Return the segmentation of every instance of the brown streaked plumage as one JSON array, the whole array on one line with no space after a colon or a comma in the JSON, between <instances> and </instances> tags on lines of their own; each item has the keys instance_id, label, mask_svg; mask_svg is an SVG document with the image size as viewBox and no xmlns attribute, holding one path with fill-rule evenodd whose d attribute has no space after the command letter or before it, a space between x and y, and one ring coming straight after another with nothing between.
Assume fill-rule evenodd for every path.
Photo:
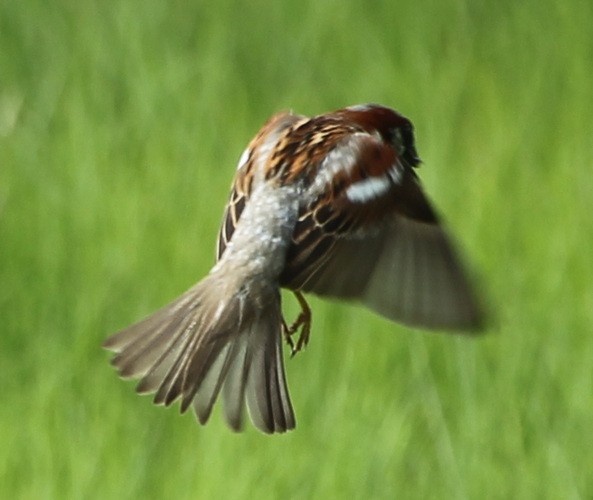
<instances>
[{"instance_id":1,"label":"brown streaked plumage","mask_svg":"<svg viewBox=\"0 0 593 500\"><path fill-rule=\"evenodd\" d=\"M263 126L241 157L218 237L217 262L208 275L182 296L144 320L112 336L103 345L117 353L111 362L125 378L139 378L138 392L155 394L154 403L169 405L180 398L182 412L192 406L200 422L205 424L221 391L227 423L235 430L241 429L245 402L254 425L264 432L283 432L296 426L285 377L281 341L285 339L295 354L308 342L311 325L311 312L302 293L360 301L389 319L417 327L473 331L482 327L482 311L457 255L436 214L424 194L414 170L418 162L411 122L391 109L376 105L361 105L310 118L285 112L274 116ZM280 286L294 291L303 311L294 323L288 326L281 313ZM292 337L300 331L296 344Z\"/></svg>"}]
</instances>

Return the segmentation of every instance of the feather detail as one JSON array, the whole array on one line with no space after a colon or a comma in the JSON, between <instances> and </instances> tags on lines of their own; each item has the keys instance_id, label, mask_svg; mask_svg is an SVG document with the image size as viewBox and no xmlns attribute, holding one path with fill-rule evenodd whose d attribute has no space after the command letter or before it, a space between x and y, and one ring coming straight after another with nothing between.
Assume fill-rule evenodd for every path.
<instances>
[{"instance_id":1,"label":"feather detail","mask_svg":"<svg viewBox=\"0 0 593 500\"><path fill-rule=\"evenodd\" d=\"M247 405L252 421L263 433L284 432L294 427L295 419L286 384L281 346L283 325L278 278L284 264L286 250L297 215L298 188L276 188L262 182L251 191L250 203L246 204L239 223L233 229L232 240L209 275L179 298L150 317L118 333L105 342L105 347L117 353L112 362L123 377L140 378L137 390L141 393L155 393L154 402L168 406L180 399L182 413L192 406L200 422L206 423L221 390L224 394L226 419L231 428L239 430L242 425L243 406Z\"/></svg>"},{"instance_id":2,"label":"feather detail","mask_svg":"<svg viewBox=\"0 0 593 500\"><path fill-rule=\"evenodd\" d=\"M246 400L253 421L257 428L266 433L283 432L295 427L295 419L287 388L281 347L280 318L280 298L278 289L271 286L262 286L252 290L253 294L246 294L239 284L218 273L214 272L180 298L148 318L116 334L104 343L104 347L117 353L112 362L123 377L142 378L137 389L139 393L155 393L155 403L169 405L181 399L181 413L192 405L200 423L206 424L221 389L225 395L225 415L230 427L239 431L242 426L242 409Z\"/></svg>"},{"instance_id":3,"label":"feather detail","mask_svg":"<svg viewBox=\"0 0 593 500\"><path fill-rule=\"evenodd\" d=\"M415 327L476 332L483 326L483 311L467 273L461 265L458 253L443 229L437 225L414 221L403 217L395 217L373 231L350 238L343 238L337 241L324 264L301 285L301 290L323 296L359 301L387 318Z\"/></svg>"}]
</instances>

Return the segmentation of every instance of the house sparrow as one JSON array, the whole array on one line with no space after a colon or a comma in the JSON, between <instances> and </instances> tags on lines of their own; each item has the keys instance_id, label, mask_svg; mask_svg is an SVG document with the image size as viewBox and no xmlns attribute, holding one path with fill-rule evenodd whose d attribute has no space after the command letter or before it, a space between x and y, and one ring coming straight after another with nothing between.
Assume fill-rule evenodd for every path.
<instances>
[{"instance_id":1,"label":"house sparrow","mask_svg":"<svg viewBox=\"0 0 593 500\"><path fill-rule=\"evenodd\" d=\"M311 118L286 112L273 116L252 140L240 158L218 239L216 263L207 276L177 299L144 320L117 333L103 344L117 353L111 361L123 378L140 378L138 393L155 393L154 402L168 406L180 398L182 413L192 406L200 423L206 423L221 390L226 419L232 430L242 429L244 400L253 424L266 434L294 429L295 418L286 382L282 349L283 337L295 354L308 343L312 314L302 293L360 301L386 318L416 327L473 331L480 328L484 316L454 248L422 189L414 169L420 162L415 149L412 123L394 110L371 104L354 106ZM302 310L295 323L287 324L281 310L280 286L294 291Z\"/></svg>"}]
</instances>

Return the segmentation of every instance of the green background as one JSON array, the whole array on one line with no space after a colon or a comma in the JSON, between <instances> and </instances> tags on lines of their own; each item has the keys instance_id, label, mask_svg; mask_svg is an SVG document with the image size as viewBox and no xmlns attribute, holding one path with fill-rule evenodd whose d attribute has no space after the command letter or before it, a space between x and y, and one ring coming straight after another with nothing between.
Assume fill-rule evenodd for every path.
<instances>
[{"instance_id":1,"label":"green background","mask_svg":"<svg viewBox=\"0 0 593 500\"><path fill-rule=\"evenodd\" d=\"M297 0L284 2L114 0L102 1L0 1L0 490L5 498L587 498L593 497L593 4L588 0L406 2ZM392 106L415 121L424 184L475 268L494 316L488 334L477 339L418 332L390 323L357 306L313 299L314 321L310 347L286 364L298 421L297 430L282 436L264 436L250 427L241 435L228 431L217 409L207 427L198 427L193 416L156 408L118 379L100 345L105 337L166 303L207 273L213 261L215 236L235 167L243 148L268 116L284 108L311 115L366 101ZM297 311L293 300L285 301L289 316Z\"/></svg>"}]
</instances>

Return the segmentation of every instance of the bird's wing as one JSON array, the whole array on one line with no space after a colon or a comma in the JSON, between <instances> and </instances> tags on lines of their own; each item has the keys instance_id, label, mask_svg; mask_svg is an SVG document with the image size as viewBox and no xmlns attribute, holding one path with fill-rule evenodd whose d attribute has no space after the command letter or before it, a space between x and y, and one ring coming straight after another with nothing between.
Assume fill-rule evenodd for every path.
<instances>
[{"instance_id":1,"label":"bird's wing","mask_svg":"<svg viewBox=\"0 0 593 500\"><path fill-rule=\"evenodd\" d=\"M279 163L274 161L277 156L273 153L279 150L280 142L297 123L307 121L306 117L288 112L281 112L269 119L256 136L250 143L241 156L227 205L226 205L217 241L216 258L220 260L231 240L246 203L249 198L255 183L267 181L267 177L271 174L267 170L276 168Z\"/></svg>"},{"instance_id":2,"label":"bird's wing","mask_svg":"<svg viewBox=\"0 0 593 500\"><path fill-rule=\"evenodd\" d=\"M358 300L390 319L419 327L472 330L479 328L482 322L482 312L458 253L424 194L412 166L398 156L394 148L370 134L354 134L341 141L327 156L320 168L329 171L327 187L313 203L303 208L288 253L286 267L281 279L282 284L289 288L337 298Z\"/></svg>"}]
</instances>

